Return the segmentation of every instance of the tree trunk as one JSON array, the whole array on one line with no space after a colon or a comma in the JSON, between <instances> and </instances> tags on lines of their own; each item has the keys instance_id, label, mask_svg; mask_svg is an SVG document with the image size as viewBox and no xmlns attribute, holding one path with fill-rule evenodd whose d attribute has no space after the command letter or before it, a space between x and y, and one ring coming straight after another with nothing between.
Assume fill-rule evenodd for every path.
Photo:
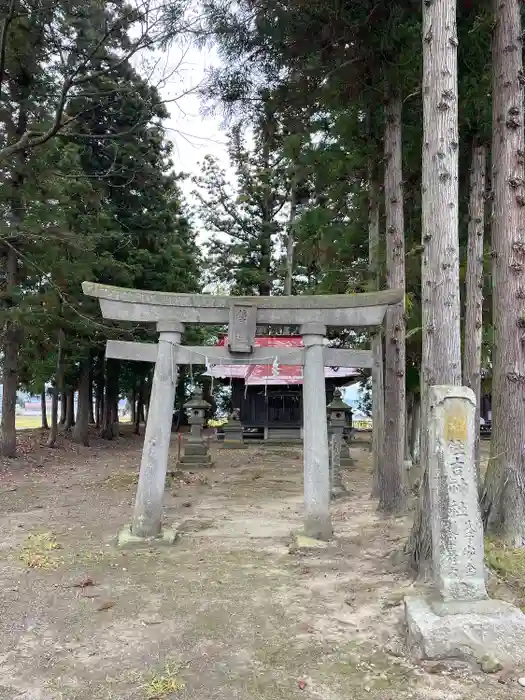
<instances>
[{"instance_id":1,"label":"tree trunk","mask_svg":"<svg viewBox=\"0 0 525 700\"><path fill-rule=\"evenodd\" d=\"M20 346L20 337L21 331L13 321L8 321L5 325L5 336L3 366L2 420L1 425L1 452L4 457L16 457L16 403L18 384L18 357ZM17 253L11 248L7 248L6 295L8 299L15 293L18 278L18 266Z\"/></svg>"},{"instance_id":2,"label":"tree trunk","mask_svg":"<svg viewBox=\"0 0 525 700\"><path fill-rule=\"evenodd\" d=\"M96 422L94 412L94 398L93 375L93 366L92 359L90 359L89 384L89 412L88 421L90 425L94 425Z\"/></svg>"},{"instance_id":3,"label":"tree trunk","mask_svg":"<svg viewBox=\"0 0 525 700\"><path fill-rule=\"evenodd\" d=\"M73 430L72 437L73 442L87 446L89 445L89 421L91 393L90 377L91 363L91 358L89 357L81 362L80 371L80 376L78 388L78 402L76 422Z\"/></svg>"},{"instance_id":4,"label":"tree trunk","mask_svg":"<svg viewBox=\"0 0 525 700\"><path fill-rule=\"evenodd\" d=\"M105 389L103 407L103 417L101 431L101 437L110 440L117 436L118 429L115 420L115 403L118 402L118 394L120 362L114 359L108 358L106 361L106 366Z\"/></svg>"},{"instance_id":5,"label":"tree trunk","mask_svg":"<svg viewBox=\"0 0 525 700\"><path fill-rule=\"evenodd\" d=\"M137 390L136 385L134 385L130 396L126 397L128 402L130 410L130 421L134 426L136 418L137 394Z\"/></svg>"},{"instance_id":6,"label":"tree trunk","mask_svg":"<svg viewBox=\"0 0 525 700\"><path fill-rule=\"evenodd\" d=\"M412 461L410 438L411 438L414 413L415 399L414 394L411 392L407 394L406 401L405 428L404 453L404 461Z\"/></svg>"},{"instance_id":7,"label":"tree trunk","mask_svg":"<svg viewBox=\"0 0 525 700\"><path fill-rule=\"evenodd\" d=\"M64 382L64 371L62 359L62 351L64 334L62 330L59 330L58 334L57 353L57 358L54 382L52 392L51 423L50 432L48 437L47 446L51 448L55 446L58 435L58 430L59 424L58 420L59 394Z\"/></svg>"},{"instance_id":8,"label":"tree trunk","mask_svg":"<svg viewBox=\"0 0 525 700\"><path fill-rule=\"evenodd\" d=\"M275 109L268 99L264 105L264 115L260 124L262 145L261 146L261 156L263 167L261 173L262 186L261 209L261 232L259 238L259 244L260 262L259 267L260 275L258 290L260 296L267 296L271 294L273 280L272 273L272 254L273 250L272 237L276 230L272 208L273 197L271 157L276 118L275 117ZM267 334L267 327L262 333Z\"/></svg>"},{"instance_id":9,"label":"tree trunk","mask_svg":"<svg viewBox=\"0 0 525 700\"><path fill-rule=\"evenodd\" d=\"M186 383L185 381L187 373L187 366L181 365L178 369L178 379L176 387L175 403L175 407L178 413L178 429L182 426L188 425L188 416L183 407L186 400L186 396L185 392L186 388ZM148 405L148 411L149 409L149 403Z\"/></svg>"},{"instance_id":10,"label":"tree trunk","mask_svg":"<svg viewBox=\"0 0 525 700\"><path fill-rule=\"evenodd\" d=\"M69 388L64 392L66 399L65 421L62 429L65 431L71 430L75 424L74 405L74 389Z\"/></svg>"},{"instance_id":11,"label":"tree trunk","mask_svg":"<svg viewBox=\"0 0 525 700\"><path fill-rule=\"evenodd\" d=\"M430 3L423 3L423 77L422 84L423 106L422 205L422 352L421 385L422 421L421 459L422 475L419 501L408 547L414 567L422 577L429 574L432 548L428 484L427 432L428 420L428 387L435 385L461 385L461 354L459 276L458 198L458 116L456 0L436 0Z\"/></svg>"},{"instance_id":12,"label":"tree trunk","mask_svg":"<svg viewBox=\"0 0 525 700\"><path fill-rule=\"evenodd\" d=\"M3 383L1 433L1 452L4 457L16 457L16 398L19 381L19 366L18 359L23 332L19 324L10 317L9 310L18 307L16 294L19 283L18 255L17 246L23 244L17 236L21 231L26 211L24 192L24 186L26 178L27 159L25 150L21 150L13 157L8 186L8 199L10 218L9 226L12 244L5 246L6 259L4 301L6 307L6 319L3 331ZM11 78L17 85L13 98L13 104L18 106L16 122L6 123L8 141L17 141L26 133L29 122L29 113L30 97L34 76L29 72L15 69ZM9 173L9 167L3 174ZM0 80L6 76L0 76Z\"/></svg>"},{"instance_id":13,"label":"tree trunk","mask_svg":"<svg viewBox=\"0 0 525 700\"><path fill-rule=\"evenodd\" d=\"M405 323L403 304L388 308L386 316L385 339L385 385L384 408L385 420L384 443L384 468L380 471L379 490L379 509L387 514L403 511L405 504L404 452L405 440ZM405 289L405 259L402 178L402 102L400 93L394 92L389 97L385 106L385 175L384 186L386 225L386 247L387 285L389 289Z\"/></svg>"},{"instance_id":14,"label":"tree trunk","mask_svg":"<svg viewBox=\"0 0 525 700\"><path fill-rule=\"evenodd\" d=\"M292 180L290 196L290 211L287 229L286 269L286 274L284 286L284 295L292 295L294 264L294 228L297 211L297 185L296 178L292 176Z\"/></svg>"},{"instance_id":15,"label":"tree trunk","mask_svg":"<svg viewBox=\"0 0 525 700\"><path fill-rule=\"evenodd\" d=\"M411 431L410 438L410 454L413 465L420 465L420 445L421 423L421 404L419 396L414 396L414 405L412 411Z\"/></svg>"},{"instance_id":16,"label":"tree trunk","mask_svg":"<svg viewBox=\"0 0 525 700\"><path fill-rule=\"evenodd\" d=\"M59 420L60 427L64 428L67 418L67 392L64 384L61 388L60 401L60 422Z\"/></svg>"},{"instance_id":17,"label":"tree trunk","mask_svg":"<svg viewBox=\"0 0 525 700\"><path fill-rule=\"evenodd\" d=\"M523 109L523 80L522 33L519 2L494 0L493 42L492 49L493 84L492 163L493 213L491 237L493 261L493 323L494 335L492 359L492 425L491 458L485 481L483 500L484 519L490 530L499 534L509 546L520 547L525 545L525 490L523 485L525 474L525 356L524 337L525 315L525 210L524 167L525 147Z\"/></svg>"},{"instance_id":18,"label":"tree trunk","mask_svg":"<svg viewBox=\"0 0 525 700\"><path fill-rule=\"evenodd\" d=\"M119 428L119 411L118 413L119 405L119 400L117 394L117 398L113 401L112 416L113 433L114 437L118 437L120 433Z\"/></svg>"},{"instance_id":19,"label":"tree trunk","mask_svg":"<svg viewBox=\"0 0 525 700\"><path fill-rule=\"evenodd\" d=\"M137 403L135 412L134 423L134 433L138 435L140 434L140 424L144 417L144 391L145 379L144 375L140 375L139 384L137 395Z\"/></svg>"},{"instance_id":20,"label":"tree trunk","mask_svg":"<svg viewBox=\"0 0 525 700\"><path fill-rule=\"evenodd\" d=\"M102 384L97 384L96 395L95 417L95 421L96 427L100 429L102 424L103 416L103 402L104 389Z\"/></svg>"},{"instance_id":21,"label":"tree trunk","mask_svg":"<svg viewBox=\"0 0 525 700\"><path fill-rule=\"evenodd\" d=\"M383 465L384 425L384 404L382 330L378 327L373 334L371 340L371 347L373 355L372 380L372 443L373 477L372 497L377 498L379 494L380 473ZM371 289L378 290L380 285L379 256L379 186L372 167L369 167L369 269Z\"/></svg>"},{"instance_id":22,"label":"tree trunk","mask_svg":"<svg viewBox=\"0 0 525 700\"><path fill-rule=\"evenodd\" d=\"M475 460L479 484L480 479L480 428L481 371L482 329L483 285L484 237L485 184L486 176L486 149L484 145L474 142L472 150L472 161L470 175L470 188L466 288L464 335L463 384L472 389L476 397L475 426Z\"/></svg>"},{"instance_id":23,"label":"tree trunk","mask_svg":"<svg viewBox=\"0 0 525 700\"><path fill-rule=\"evenodd\" d=\"M45 387L41 394L41 414L42 428L47 431L49 428L47 417L46 394Z\"/></svg>"},{"instance_id":24,"label":"tree trunk","mask_svg":"<svg viewBox=\"0 0 525 700\"><path fill-rule=\"evenodd\" d=\"M58 419L59 397L58 387L54 384L52 392L51 415L51 423L50 430L47 443L47 447L55 447L58 434Z\"/></svg>"}]
</instances>

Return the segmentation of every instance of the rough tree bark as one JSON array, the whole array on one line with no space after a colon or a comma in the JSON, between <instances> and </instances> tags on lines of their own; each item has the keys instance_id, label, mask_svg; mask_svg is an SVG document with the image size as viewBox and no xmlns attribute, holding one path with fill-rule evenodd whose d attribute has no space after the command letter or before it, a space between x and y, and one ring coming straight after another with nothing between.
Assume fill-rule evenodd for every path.
<instances>
[{"instance_id":1,"label":"rough tree bark","mask_svg":"<svg viewBox=\"0 0 525 700\"><path fill-rule=\"evenodd\" d=\"M415 398L413 393L409 392L406 397L405 406L406 407L405 414L405 429L404 452L404 457L405 461L411 461L412 457L411 452L411 445L410 440L412 432L413 417L414 417L413 413L415 402Z\"/></svg>"},{"instance_id":2,"label":"rough tree bark","mask_svg":"<svg viewBox=\"0 0 525 700\"><path fill-rule=\"evenodd\" d=\"M19 381L19 369L18 358L23 332L18 322L7 315L3 337L3 385L1 431L1 452L4 457L16 457L16 397ZM26 207L23 191L26 175L26 149L15 150L12 168L8 167L10 191L9 204L10 224L14 235L5 248L6 259L4 297L7 310L17 306L16 294L19 283L18 254L16 247L19 243L16 234L21 228L25 217ZM11 78L14 101L18 106L16 122L10 119L6 121L8 141L12 144L20 139L28 131L30 97L34 76L22 70L15 70ZM0 83L6 76L0 74ZM11 4L9 16L13 8Z\"/></svg>"},{"instance_id":3,"label":"rough tree bark","mask_svg":"<svg viewBox=\"0 0 525 700\"><path fill-rule=\"evenodd\" d=\"M432 547L429 504L427 442L426 437L428 418L427 405L428 387L435 385L461 385L460 298L459 275L458 196L458 116L456 0L435 0L423 3L423 77L422 84L423 106L422 195L422 329L421 402L422 406L421 457L422 475L419 500L408 548L414 568L423 576L428 575Z\"/></svg>"},{"instance_id":4,"label":"rough tree bark","mask_svg":"<svg viewBox=\"0 0 525 700\"><path fill-rule=\"evenodd\" d=\"M7 321L4 333L3 382L1 434L1 452L4 457L16 457L16 397L18 386L18 356L20 344L20 328L12 321ZM6 296L9 300L14 294L18 280L18 264L16 252L12 248L8 248L6 256Z\"/></svg>"},{"instance_id":5,"label":"rough tree bark","mask_svg":"<svg viewBox=\"0 0 525 700\"><path fill-rule=\"evenodd\" d=\"M88 421L90 425L94 425L96 422L94 412L94 404L93 397L94 399L93 374L93 365L91 359L90 361L89 384L89 416Z\"/></svg>"},{"instance_id":6,"label":"rough tree bark","mask_svg":"<svg viewBox=\"0 0 525 700\"><path fill-rule=\"evenodd\" d=\"M48 447L55 447L58 434L59 423L58 419L59 397L60 391L63 390L64 380L63 354L62 352L64 336L63 331L59 329L58 333L57 354L57 360L52 392L51 419L51 424L47 444Z\"/></svg>"},{"instance_id":7,"label":"rough tree bark","mask_svg":"<svg viewBox=\"0 0 525 700\"><path fill-rule=\"evenodd\" d=\"M287 228L286 268L286 274L284 286L284 295L292 295L294 264L294 228L297 211L297 185L296 178L292 178L290 197L290 210Z\"/></svg>"},{"instance_id":8,"label":"rough tree bark","mask_svg":"<svg viewBox=\"0 0 525 700\"><path fill-rule=\"evenodd\" d=\"M97 386L95 402L95 424L97 428L100 428L102 424L103 408L103 388Z\"/></svg>"},{"instance_id":9,"label":"rough tree bark","mask_svg":"<svg viewBox=\"0 0 525 700\"><path fill-rule=\"evenodd\" d=\"M137 389L135 384L132 389L131 394L127 396L127 400L130 408L130 421L134 426L135 422L136 413L137 397Z\"/></svg>"},{"instance_id":10,"label":"rough tree bark","mask_svg":"<svg viewBox=\"0 0 525 700\"><path fill-rule=\"evenodd\" d=\"M91 358L89 357L81 362L80 369L80 375L78 387L78 401L76 422L72 434L72 440L73 442L87 446L89 445L89 421L91 394L90 378L91 362Z\"/></svg>"},{"instance_id":11,"label":"rough tree bark","mask_svg":"<svg viewBox=\"0 0 525 700\"><path fill-rule=\"evenodd\" d=\"M414 395L414 405L412 409L411 431L410 436L410 454L413 465L420 465L420 443L421 421L421 404L419 395Z\"/></svg>"},{"instance_id":12,"label":"rough tree bark","mask_svg":"<svg viewBox=\"0 0 525 700\"><path fill-rule=\"evenodd\" d=\"M63 430L66 431L71 430L75 424L74 399L74 394L75 392L73 388L68 388L65 392L66 404L65 417L65 421L63 426Z\"/></svg>"},{"instance_id":13,"label":"rough tree bark","mask_svg":"<svg viewBox=\"0 0 525 700\"><path fill-rule=\"evenodd\" d=\"M115 405L118 401L120 361L108 358L106 361L106 368L105 389L103 407L103 414L101 430L101 437L110 440L117 436L118 430L115 413Z\"/></svg>"},{"instance_id":14,"label":"rough tree bark","mask_svg":"<svg viewBox=\"0 0 525 700\"><path fill-rule=\"evenodd\" d=\"M482 326L483 288L484 229L485 190L486 186L486 147L475 140L472 147L472 156L470 176L470 188L466 288L464 334L463 383L474 391L477 400L475 416L476 426L480 425L481 370ZM478 426L475 435L475 450L476 468L479 483L480 464L479 449L480 434Z\"/></svg>"},{"instance_id":15,"label":"rough tree bark","mask_svg":"<svg viewBox=\"0 0 525 700\"><path fill-rule=\"evenodd\" d=\"M60 402L60 417L59 424L61 428L64 428L67 418L67 391L65 387L65 381L61 387Z\"/></svg>"},{"instance_id":16,"label":"rough tree bark","mask_svg":"<svg viewBox=\"0 0 525 700\"><path fill-rule=\"evenodd\" d=\"M272 208L273 191L271 181L271 175L272 171L271 162L272 137L275 129L275 117L274 108L266 101L263 120L261 125L262 135L262 159L263 167L262 171L263 193L260 204L262 224L259 241L260 259L260 276L258 290L260 296L270 296L272 288L272 236L275 231Z\"/></svg>"},{"instance_id":17,"label":"rough tree bark","mask_svg":"<svg viewBox=\"0 0 525 700\"><path fill-rule=\"evenodd\" d=\"M403 305L388 308L385 327L385 368L384 409L385 433L383 450L384 466L380 473L379 486L379 509L387 513L394 513L403 510L405 503L404 464L405 430L405 322ZM405 289L405 258L402 177L402 102L400 92L390 93L385 105L385 135L384 144L385 162L384 189L386 224L386 257L387 285L389 289Z\"/></svg>"},{"instance_id":18,"label":"rough tree bark","mask_svg":"<svg viewBox=\"0 0 525 700\"><path fill-rule=\"evenodd\" d=\"M380 473L383 465L384 427L384 398L383 375L383 354L382 329L378 327L373 334L371 340L371 347L373 355L372 380L372 422L373 426L372 439L373 477L372 497L377 498L379 494ZM370 165L369 170L369 262L370 285L371 289L378 290L380 285L379 247L380 230L379 225L379 187L374 168Z\"/></svg>"},{"instance_id":19,"label":"rough tree bark","mask_svg":"<svg viewBox=\"0 0 525 700\"><path fill-rule=\"evenodd\" d=\"M144 417L144 394L145 378L143 374L141 374L139 380L137 395L137 399L134 420L134 433L138 435L140 434L140 424Z\"/></svg>"},{"instance_id":20,"label":"rough tree bark","mask_svg":"<svg viewBox=\"0 0 525 700\"><path fill-rule=\"evenodd\" d=\"M491 459L487 471L482 502L485 522L491 530L497 532L510 546L525 547L525 336L525 193L524 170L525 146L523 108L523 87L524 83L520 7L518 0L494 0L493 42L492 49L493 83L492 161L493 212L491 237L493 268L493 317L494 339L492 358L492 426Z\"/></svg>"},{"instance_id":21,"label":"rough tree bark","mask_svg":"<svg viewBox=\"0 0 525 700\"><path fill-rule=\"evenodd\" d=\"M42 429L48 430L49 428L47 417L46 394L45 388L41 393L41 413Z\"/></svg>"}]
</instances>

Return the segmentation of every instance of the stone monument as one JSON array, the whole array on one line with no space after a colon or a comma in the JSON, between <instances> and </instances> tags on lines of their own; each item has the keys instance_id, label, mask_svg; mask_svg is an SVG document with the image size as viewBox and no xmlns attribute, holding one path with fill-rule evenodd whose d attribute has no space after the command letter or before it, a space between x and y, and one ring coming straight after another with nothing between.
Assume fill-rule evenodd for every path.
<instances>
[{"instance_id":1,"label":"stone monument","mask_svg":"<svg viewBox=\"0 0 525 700\"><path fill-rule=\"evenodd\" d=\"M223 446L228 449L236 449L243 448L243 427L240 418L240 411L237 407L231 413L228 418L228 422L222 427L224 434Z\"/></svg>"},{"instance_id":2,"label":"stone monument","mask_svg":"<svg viewBox=\"0 0 525 700\"><path fill-rule=\"evenodd\" d=\"M488 598L485 585L484 550L483 529L479 510L475 461L475 396L470 388L455 386L434 386L429 389L428 448L429 485L432 529L432 565L434 581L434 593L427 598L407 597L405 603L409 645L418 657L429 659L456 657L481 659L487 653L495 654L502 661L521 661L525 655L525 614L510 604Z\"/></svg>"},{"instance_id":3,"label":"stone monument","mask_svg":"<svg viewBox=\"0 0 525 700\"><path fill-rule=\"evenodd\" d=\"M202 432L205 419L205 412L211 408L211 405L203 399L202 393L202 389L198 388L195 392L192 398L183 405L188 415L188 421L191 427L184 449L184 453L181 457L179 463L184 466L207 467L212 466L211 457L209 454L207 445L203 438Z\"/></svg>"}]
</instances>

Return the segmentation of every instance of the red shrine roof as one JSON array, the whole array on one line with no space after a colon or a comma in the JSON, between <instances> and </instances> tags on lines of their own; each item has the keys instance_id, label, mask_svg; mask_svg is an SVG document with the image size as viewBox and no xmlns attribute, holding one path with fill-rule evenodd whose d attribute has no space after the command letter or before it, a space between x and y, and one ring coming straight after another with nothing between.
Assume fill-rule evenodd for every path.
<instances>
[{"instance_id":1,"label":"red shrine roof","mask_svg":"<svg viewBox=\"0 0 525 700\"><path fill-rule=\"evenodd\" d=\"M302 336L257 336L254 343L256 347L268 347L268 364L252 365L238 365L216 364L208 368L207 375L219 378L232 378L243 379L246 385L276 385L303 384L303 370L302 366L277 364L271 353L271 347L303 347ZM350 378L360 376L360 371L354 368L335 367L325 367L325 378ZM218 346L226 346L228 336L224 335L217 343Z\"/></svg>"}]
</instances>

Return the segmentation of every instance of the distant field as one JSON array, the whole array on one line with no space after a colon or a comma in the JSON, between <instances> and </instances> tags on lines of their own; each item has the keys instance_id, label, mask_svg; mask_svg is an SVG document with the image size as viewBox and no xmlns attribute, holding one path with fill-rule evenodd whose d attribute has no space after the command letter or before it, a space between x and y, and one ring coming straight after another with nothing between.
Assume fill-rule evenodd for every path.
<instances>
[{"instance_id":1,"label":"distant field","mask_svg":"<svg viewBox=\"0 0 525 700\"><path fill-rule=\"evenodd\" d=\"M20 430L23 429L33 429L41 427L42 423L41 421L41 417L37 415L28 415L30 416L16 415L16 428Z\"/></svg>"},{"instance_id":2,"label":"distant field","mask_svg":"<svg viewBox=\"0 0 525 700\"><path fill-rule=\"evenodd\" d=\"M36 415L16 415L16 429L18 430L33 429L40 428L42 424L40 416ZM119 422L124 423L129 422L129 416L119 418Z\"/></svg>"}]
</instances>

